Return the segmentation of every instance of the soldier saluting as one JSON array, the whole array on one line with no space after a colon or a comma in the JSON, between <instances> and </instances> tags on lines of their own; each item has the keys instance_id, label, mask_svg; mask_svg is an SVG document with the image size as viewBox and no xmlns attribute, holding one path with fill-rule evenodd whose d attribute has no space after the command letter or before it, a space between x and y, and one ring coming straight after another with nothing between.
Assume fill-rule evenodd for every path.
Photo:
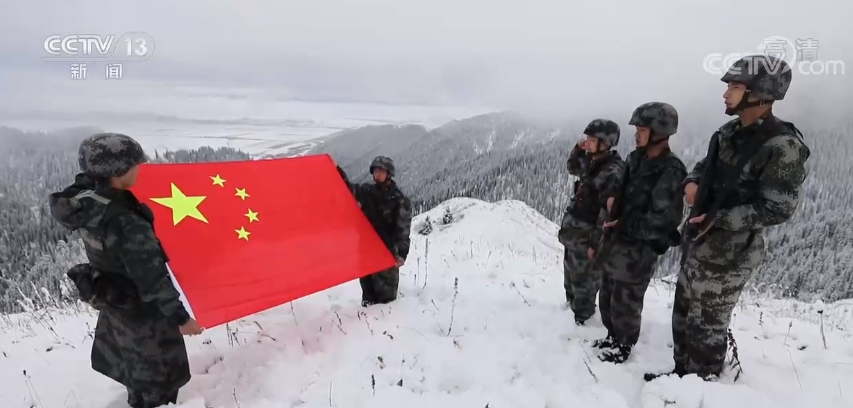
<instances>
[{"instance_id":1,"label":"soldier saluting","mask_svg":"<svg viewBox=\"0 0 853 408\"><path fill-rule=\"evenodd\" d=\"M615 196L625 164L616 149L620 136L620 128L614 121L603 119L595 119L589 123L584 132L585 138L578 142L573 148L567 161L567 166L569 173L579 178L574 184L572 200L563 217L558 237L564 248L564 287L568 306L573 310L576 324L583 325L595 312L595 300L601 284L601 278L598 268L593 267L591 260L601 235L601 226L607 219L607 198Z\"/></svg>"},{"instance_id":2,"label":"soldier saluting","mask_svg":"<svg viewBox=\"0 0 853 408\"><path fill-rule=\"evenodd\" d=\"M784 99L792 78L789 66L781 59L763 55L753 55L735 62L721 80L728 84L724 97L727 114L739 116L718 129L712 137L706 157L697 163L685 181L685 200L692 208L684 229L683 256L675 294L672 319L674 375L696 374L707 380L715 380L721 374L727 349L727 332L732 311L745 284L764 259L763 229L789 221L796 210L806 173L805 164L810 154L801 134L793 124L781 120L772 114L773 102ZM646 380L655 379L658 374L646 374Z\"/></svg>"},{"instance_id":3,"label":"soldier saluting","mask_svg":"<svg viewBox=\"0 0 853 408\"><path fill-rule=\"evenodd\" d=\"M74 282L82 299L99 311L91 356L92 369L126 386L128 394L128 404L133 408L152 408L176 402L179 390L191 377L183 335L198 335L203 331L185 309L171 280L166 264L168 259L154 233L152 211L127 190L135 184L139 171L139 165L147 160L142 148L135 140L122 134L105 133L91 136L79 145L78 160L81 171L71 186L50 195L49 202L53 218L70 231L80 231L89 263L75 265L67 274Z\"/></svg>"}]
</instances>

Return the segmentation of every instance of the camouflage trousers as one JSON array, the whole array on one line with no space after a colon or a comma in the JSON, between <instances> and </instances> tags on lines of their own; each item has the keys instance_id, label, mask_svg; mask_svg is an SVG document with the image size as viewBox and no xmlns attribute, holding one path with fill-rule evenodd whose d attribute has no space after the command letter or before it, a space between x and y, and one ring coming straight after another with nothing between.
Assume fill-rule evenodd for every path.
<instances>
[{"instance_id":1,"label":"camouflage trousers","mask_svg":"<svg viewBox=\"0 0 853 408\"><path fill-rule=\"evenodd\" d=\"M599 271L589 259L587 253L588 249L586 245L579 244L564 247L564 287L567 300L574 314L576 321L584 322L594 315L596 306L596 297L601 285L601 275Z\"/></svg>"},{"instance_id":2,"label":"camouflage trousers","mask_svg":"<svg viewBox=\"0 0 853 408\"><path fill-rule=\"evenodd\" d=\"M362 290L362 300L372 303L389 303L397 298L399 282L399 268L393 267L364 277L359 279Z\"/></svg>"},{"instance_id":3,"label":"camouflage trousers","mask_svg":"<svg viewBox=\"0 0 853 408\"><path fill-rule=\"evenodd\" d=\"M702 262L689 255L681 268L677 283L672 318L673 350L676 367L681 367L689 374L696 374L700 376L719 375L722 371L727 350L727 330L729 326L732 312L740 296L742 290L752 273L752 267L724 266Z\"/></svg>"},{"instance_id":4,"label":"camouflage trousers","mask_svg":"<svg viewBox=\"0 0 853 408\"><path fill-rule=\"evenodd\" d=\"M599 297L599 309L603 323L608 331L608 336L613 338L615 342L628 346L633 346L638 342L641 326L644 297L654 272L658 256L651 247L638 243L629 243L617 241L610 241L603 247L602 253L596 256L596 265L602 270L602 282Z\"/></svg>"},{"instance_id":5,"label":"camouflage trousers","mask_svg":"<svg viewBox=\"0 0 853 408\"><path fill-rule=\"evenodd\" d=\"M178 390L167 392L148 391L134 390L127 387L128 399L128 405L132 408L154 408L163 406L170 403L177 404Z\"/></svg>"}]
</instances>

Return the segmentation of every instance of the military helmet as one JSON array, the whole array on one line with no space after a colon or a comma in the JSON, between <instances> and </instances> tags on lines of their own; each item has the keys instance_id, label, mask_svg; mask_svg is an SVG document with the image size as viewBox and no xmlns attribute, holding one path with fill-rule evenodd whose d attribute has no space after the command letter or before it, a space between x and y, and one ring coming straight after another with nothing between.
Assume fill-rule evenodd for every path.
<instances>
[{"instance_id":1,"label":"military helmet","mask_svg":"<svg viewBox=\"0 0 853 408\"><path fill-rule=\"evenodd\" d=\"M78 163L81 171L90 175L108 177L115 177L122 176L134 166L149 161L139 143L129 136L116 133L101 133L90 136L82 141L78 150Z\"/></svg>"},{"instance_id":2,"label":"military helmet","mask_svg":"<svg viewBox=\"0 0 853 408\"><path fill-rule=\"evenodd\" d=\"M386 170L388 173L389 177L394 177L395 173L395 167L394 163L392 159L386 156L376 156L372 161L369 168L371 174L375 168L380 168Z\"/></svg>"},{"instance_id":3,"label":"military helmet","mask_svg":"<svg viewBox=\"0 0 853 408\"><path fill-rule=\"evenodd\" d=\"M641 105L635 109L629 122L630 125L650 128L652 135L668 137L676 133L678 125L678 115L676 110L672 105L661 102L650 102Z\"/></svg>"},{"instance_id":4,"label":"military helmet","mask_svg":"<svg viewBox=\"0 0 853 408\"><path fill-rule=\"evenodd\" d=\"M783 60L774 56L762 55L750 55L735 62L722 77L721 81L728 83L733 82L743 83L750 92L760 100L783 100L792 80L792 74L790 66Z\"/></svg>"},{"instance_id":5,"label":"military helmet","mask_svg":"<svg viewBox=\"0 0 853 408\"><path fill-rule=\"evenodd\" d=\"M595 137L606 143L612 148L617 146L620 138L620 129L617 123L606 119L595 119L588 124L583 133L588 136Z\"/></svg>"}]
</instances>

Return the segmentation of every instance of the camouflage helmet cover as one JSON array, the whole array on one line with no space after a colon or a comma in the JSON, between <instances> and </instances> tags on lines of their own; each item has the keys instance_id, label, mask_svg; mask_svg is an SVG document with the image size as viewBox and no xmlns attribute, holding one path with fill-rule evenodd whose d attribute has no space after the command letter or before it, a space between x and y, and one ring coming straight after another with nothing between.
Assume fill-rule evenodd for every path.
<instances>
[{"instance_id":1,"label":"camouflage helmet cover","mask_svg":"<svg viewBox=\"0 0 853 408\"><path fill-rule=\"evenodd\" d=\"M760 100L783 100L791 83L792 75L790 66L782 59L772 56L759 54L745 57L735 62L722 77L721 81L728 83L733 82L743 83L750 92Z\"/></svg>"},{"instance_id":2,"label":"camouflage helmet cover","mask_svg":"<svg viewBox=\"0 0 853 408\"><path fill-rule=\"evenodd\" d=\"M595 137L608 144L608 146L612 148L617 146L620 138L620 129L617 123L606 119L595 119L588 124L583 133L588 136Z\"/></svg>"},{"instance_id":3,"label":"camouflage helmet cover","mask_svg":"<svg viewBox=\"0 0 853 408\"><path fill-rule=\"evenodd\" d=\"M394 163L392 159L386 156L376 156L372 161L369 168L371 174L375 168L380 168L386 170L388 173L389 177L394 177L395 173L395 167Z\"/></svg>"},{"instance_id":4,"label":"camouflage helmet cover","mask_svg":"<svg viewBox=\"0 0 853 408\"><path fill-rule=\"evenodd\" d=\"M82 141L78 150L78 163L81 171L87 174L106 177L115 177L122 176L134 166L149 161L139 143L129 136L116 133L101 133L90 136Z\"/></svg>"},{"instance_id":5,"label":"camouflage helmet cover","mask_svg":"<svg viewBox=\"0 0 853 408\"><path fill-rule=\"evenodd\" d=\"M672 105L661 102L650 102L641 105L635 109L629 122L630 125L650 128L652 135L668 137L676 133L678 125L678 115L676 110Z\"/></svg>"}]
</instances>

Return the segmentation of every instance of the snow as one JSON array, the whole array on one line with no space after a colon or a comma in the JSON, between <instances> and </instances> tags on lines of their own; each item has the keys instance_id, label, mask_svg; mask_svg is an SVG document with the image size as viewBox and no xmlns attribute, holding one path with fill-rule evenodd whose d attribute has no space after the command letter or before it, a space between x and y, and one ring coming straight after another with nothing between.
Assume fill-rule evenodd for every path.
<instances>
[{"instance_id":1,"label":"snow","mask_svg":"<svg viewBox=\"0 0 853 408\"><path fill-rule=\"evenodd\" d=\"M189 408L216 407L264 408L271 407L452 407L720 408L853 407L853 338L848 330L853 303L810 305L788 300L760 299L747 294L735 311L732 327L743 371L736 383L730 371L717 383L706 383L693 376L643 382L642 373L672 369L670 322L673 287L657 279L647 293L640 341L631 359L623 366L600 362L587 341L606 334L597 315L583 328L574 327L571 312L563 309L561 247L555 238L558 227L518 200L489 203L462 198L449 201L414 219L412 252L401 273L400 298L393 304L360 308L358 282L351 282L186 339L194 379L180 391L179 406ZM125 389L90 369L89 358L95 315L81 305L63 310L42 310L0 318L0 407L125 407ZM440 221L447 206L455 217L449 225L436 224L427 237L415 233L425 217ZM821 340L821 317L827 346Z\"/></svg>"}]
</instances>

